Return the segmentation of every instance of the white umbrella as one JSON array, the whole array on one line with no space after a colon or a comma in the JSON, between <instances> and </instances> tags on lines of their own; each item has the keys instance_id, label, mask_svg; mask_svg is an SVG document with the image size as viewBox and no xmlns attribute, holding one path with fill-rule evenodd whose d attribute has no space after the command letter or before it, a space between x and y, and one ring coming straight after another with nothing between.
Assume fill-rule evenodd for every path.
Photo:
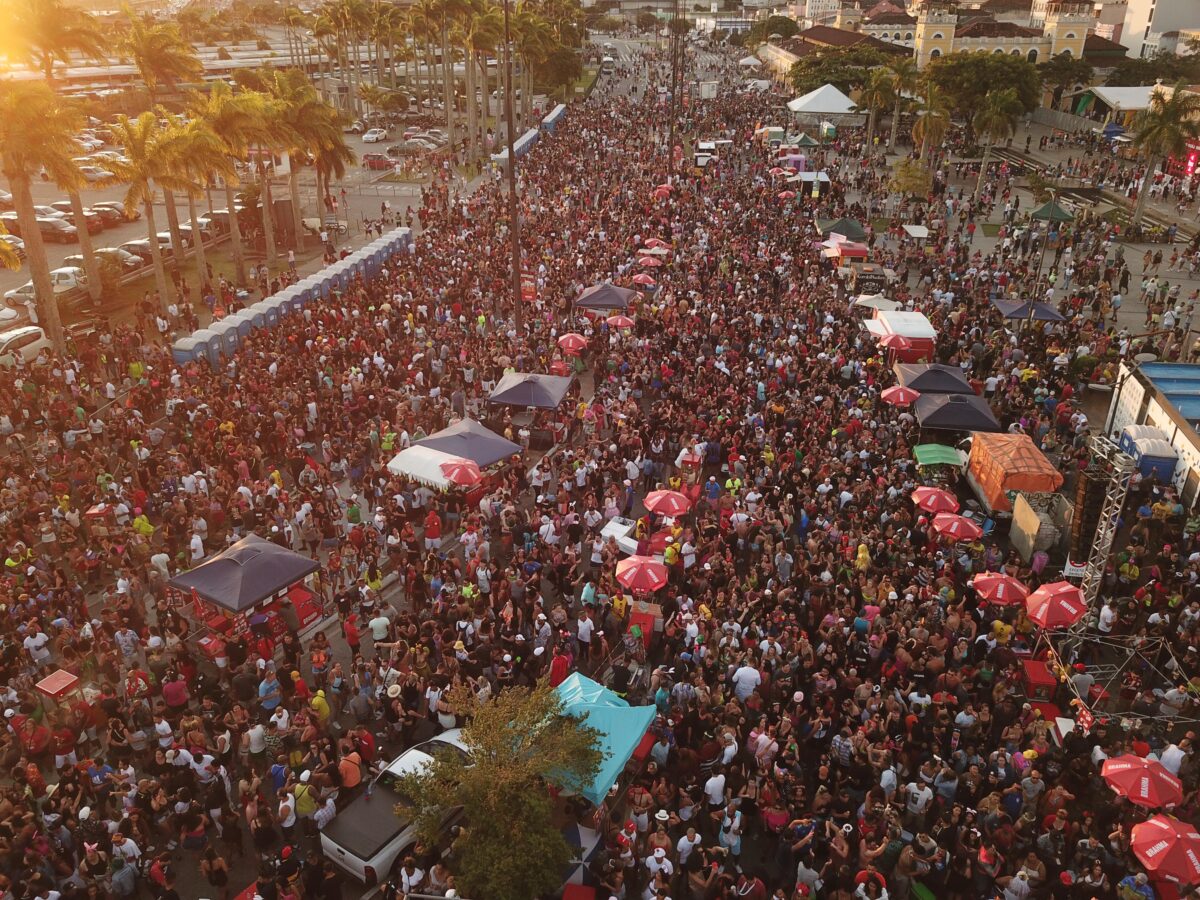
<instances>
[{"instance_id":1,"label":"white umbrella","mask_svg":"<svg viewBox=\"0 0 1200 900\"><path fill-rule=\"evenodd\" d=\"M664 257L669 256L670 251L663 247L655 247L651 248L641 248L638 252L643 255L649 255L659 257Z\"/></svg>"},{"instance_id":2,"label":"white umbrella","mask_svg":"<svg viewBox=\"0 0 1200 900\"><path fill-rule=\"evenodd\" d=\"M897 310L902 308L901 304L895 301L886 298L880 294L875 294L871 295L861 295L855 300L853 305L876 310L891 311Z\"/></svg>"}]
</instances>

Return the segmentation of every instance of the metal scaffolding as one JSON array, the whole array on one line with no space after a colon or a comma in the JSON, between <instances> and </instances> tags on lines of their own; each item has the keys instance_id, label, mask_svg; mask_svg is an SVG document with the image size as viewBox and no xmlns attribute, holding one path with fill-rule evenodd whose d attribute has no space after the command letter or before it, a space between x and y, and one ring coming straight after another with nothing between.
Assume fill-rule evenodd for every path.
<instances>
[{"instance_id":1,"label":"metal scaffolding","mask_svg":"<svg viewBox=\"0 0 1200 900\"><path fill-rule=\"evenodd\" d=\"M1081 583L1081 588L1087 608L1092 609L1098 596L1106 567L1127 495L1131 477L1136 465L1134 460L1105 435L1095 435L1091 439L1092 465L1101 469L1108 479L1105 496L1091 550ZM1086 617L1076 627L1083 628ZM1081 514L1081 510L1076 510L1075 515Z\"/></svg>"}]
</instances>

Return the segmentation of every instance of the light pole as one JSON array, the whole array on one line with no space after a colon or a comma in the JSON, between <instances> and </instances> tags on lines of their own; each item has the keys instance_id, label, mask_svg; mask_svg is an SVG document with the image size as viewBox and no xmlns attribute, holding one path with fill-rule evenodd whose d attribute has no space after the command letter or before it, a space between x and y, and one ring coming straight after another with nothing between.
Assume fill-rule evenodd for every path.
<instances>
[{"instance_id":1,"label":"light pole","mask_svg":"<svg viewBox=\"0 0 1200 900\"><path fill-rule=\"evenodd\" d=\"M673 0L672 15L669 25L669 49L671 60L671 104L668 146L668 183L674 184L676 163L675 156L675 147L679 109L680 68L681 58L680 48L682 43L679 26L679 0Z\"/></svg>"},{"instance_id":2,"label":"light pole","mask_svg":"<svg viewBox=\"0 0 1200 900\"><path fill-rule=\"evenodd\" d=\"M504 22L505 108L508 173L509 224L511 248L511 284L514 323L519 327L522 323L522 309L520 229L516 183L516 161L514 145L514 122L512 88L512 54L510 24L510 10L511 0L504 0L503 5Z\"/></svg>"}]
</instances>

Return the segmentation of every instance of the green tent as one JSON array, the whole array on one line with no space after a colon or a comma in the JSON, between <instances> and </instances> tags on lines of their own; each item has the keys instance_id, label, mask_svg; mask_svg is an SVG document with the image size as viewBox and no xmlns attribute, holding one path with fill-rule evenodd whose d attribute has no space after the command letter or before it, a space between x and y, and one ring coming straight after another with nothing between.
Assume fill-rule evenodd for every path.
<instances>
[{"instance_id":1,"label":"green tent","mask_svg":"<svg viewBox=\"0 0 1200 900\"><path fill-rule=\"evenodd\" d=\"M914 458L919 465L945 465L962 466L962 460L958 451L952 447L939 444L932 443L915 446L913 454Z\"/></svg>"},{"instance_id":2,"label":"green tent","mask_svg":"<svg viewBox=\"0 0 1200 900\"><path fill-rule=\"evenodd\" d=\"M1036 220L1063 223L1071 222L1075 218L1072 214L1057 204L1054 200L1050 200L1036 210L1031 213L1031 217Z\"/></svg>"},{"instance_id":3,"label":"green tent","mask_svg":"<svg viewBox=\"0 0 1200 900\"><path fill-rule=\"evenodd\" d=\"M819 146L819 142L805 133L801 133L798 139L793 142L796 146L803 147L814 147Z\"/></svg>"},{"instance_id":4,"label":"green tent","mask_svg":"<svg viewBox=\"0 0 1200 900\"><path fill-rule=\"evenodd\" d=\"M817 220L818 231L823 235L827 235L831 233L837 233L844 236L847 240L860 242L865 240L867 236L866 232L862 225L855 220L847 218L842 218L835 220Z\"/></svg>"}]
</instances>

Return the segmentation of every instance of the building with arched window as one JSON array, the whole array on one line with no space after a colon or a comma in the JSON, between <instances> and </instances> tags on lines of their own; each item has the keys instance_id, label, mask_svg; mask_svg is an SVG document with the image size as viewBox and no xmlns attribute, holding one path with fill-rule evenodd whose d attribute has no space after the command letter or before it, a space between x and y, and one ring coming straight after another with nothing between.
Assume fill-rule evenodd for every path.
<instances>
[{"instance_id":1,"label":"building with arched window","mask_svg":"<svg viewBox=\"0 0 1200 900\"><path fill-rule=\"evenodd\" d=\"M913 47L918 66L923 66L933 59L954 52L978 52L1019 56L1036 63L1063 53L1078 57L1083 55L1086 41L1094 16L1090 5L1076 0L1054 0L1045 6L1044 21L1040 26L1019 23L983 10L988 4L981 4L979 8L971 10L945 0L925 0L916 8ZM872 22L867 18L864 31Z\"/></svg>"}]
</instances>

